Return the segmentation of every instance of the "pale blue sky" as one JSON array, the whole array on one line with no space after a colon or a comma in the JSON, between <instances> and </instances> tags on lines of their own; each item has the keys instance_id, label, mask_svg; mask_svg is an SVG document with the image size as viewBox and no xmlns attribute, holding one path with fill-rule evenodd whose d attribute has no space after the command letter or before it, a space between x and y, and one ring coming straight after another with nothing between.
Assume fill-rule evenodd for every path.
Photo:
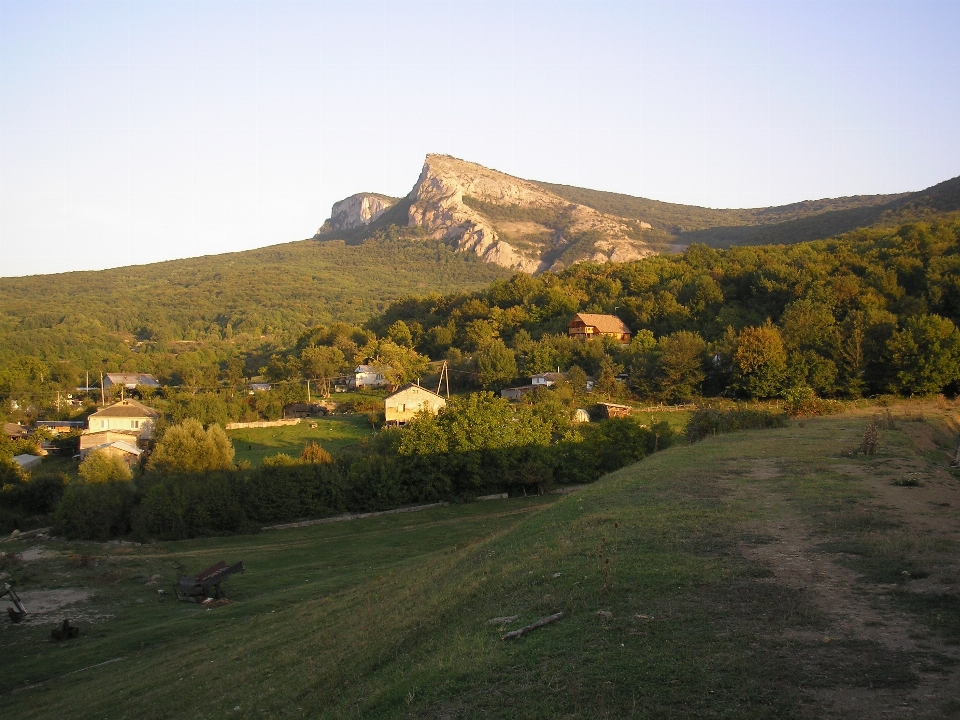
<instances>
[{"instance_id":1,"label":"pale blue sky","mask_svg":"<svg viewBox=\"0 0 960 720\"><path fill-rule=\"evenodd\" d=\"M815 198L921 189L960 173L960 2L814 2L479 2L87 1L0 0L0 277L109 267L258 247L313 236L334 201L361 190L403 195L413 186L427 152L450 154L519 176L711 207L765 206Z\"/></svg>"}]
</instances>

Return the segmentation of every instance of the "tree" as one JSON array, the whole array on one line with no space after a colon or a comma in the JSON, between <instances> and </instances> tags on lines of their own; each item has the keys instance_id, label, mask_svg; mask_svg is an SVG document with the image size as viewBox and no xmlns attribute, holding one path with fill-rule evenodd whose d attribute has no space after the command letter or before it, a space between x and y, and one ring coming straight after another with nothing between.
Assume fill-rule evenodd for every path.
<instances>
[{"instance_id":1,"label":"tree","mask_svg":"<svg viewBox=\"0 0 960 720\"><path fill-rule=\"evenodd\" d=\"M686 331L679 331L658 339L656 354L656 375L654 380L659 395L663 400L685 402L700 394L701 385L705 377L703 369L703 357L706 350L706 344L699 334Z\"/></svg>"},{"instance_id":2,"label":"tree","mask_svg":"<svg viewBox=\"0 0 960 720\"><path fill-rule=\"evenodd\" d=\"M764 326L744 328L737 337L737 343L734 355L734 383L736 388L747 395L757 398L767 398L779 395L783 390L783 385L786 373L786 353L779 330L769 320Z\"/></svg>"},{"instance_id":3,"label":"tree","mask_svg":"<svg viewBox=\"0 0 960 720\"><path fill-rule=\"evenodd\" d=\"M493 340L485 347L476 353L475 359L479 384L486 389L508 382L517 377L518 373L514 352L505 346L502 340L498 338Z\"/></svg>"},{"instance_id":4,"label":"tree","mask_svg":"<svg viewBox=\"0 0 960 720\"><path fill-rule=\"evenodd\" d=\"M321 391L324 397L329 397L331 377L335 375L345 364L345 358L343 352L338 347L324 346L309 346L302 351L300 360L304 377L308 379L321 381Z\"/></svg>"},{"instance_id":5,"label":"tree","mask_svg":"<svg viewBox=\"0 0 960 720\"><path fill-rule=\"evenodd\" d=\"M78 474L88 483L103 483L115 481L129 481L133 477L130 467L122 457L117 454L99 449L91 451L78 467Z\"/></svg>"},{"instance_id":6,"label":"tree","mask_svg":"<svg viewBox=\"0 0 960 720\"><path fill-rule=\"evenodd\" d=\"M387 336L391 341L400 346L407 347L413 347L413 337L410 329L406 323L402 320L397 320L387 329Z\"/></svg>"},{"instance_id":7,"label":"tree","mask_svg":"<svg viewBox=\"0 0 960 720\"><path fill-rule=\"evenodd\" d=\"M333 463L333 459L330 453L317 443L312 441L306 444L300 456L300 461L304 463L317 464L329 464Z\"/></svg>"},{"instance_id":8,"label":"tree","mask_svg":"<svg viewBox=\"0 0 960 720\"><path fill-rule=\"evenodd\" d=\"M374 358L372 364L384 377L391 386L396 387L422 376L428 366L428 359L411 348L400 346L388 339L370 344L360 351L360 355Z\"/></svg>"},{"instance_id":9,"label":"tree","mask_svg":"<svg viewBox=\"0 0 960 720\"><path fill-rule=\"evenodd\" d=\"M148 469L162 474L199 473L233 468L234 447L220 425L212 424L205 432L199 420L188 419L169 428L157 444L149 460Z\"/></svg>"},{"instance_id":10,"label":"tree","mask_svg":"<svg viewBox=\"0 0 960 720\"><path fill-rule=\"evenodd\" d=\"M932 394L940 391L953 380L960 380L960 331L950 320L934 315L922 315L909 319L903 329L895 332L888 342L888 347L895 372L895 378L891 388L904 394Z\"/></svg>"}]
</instances>

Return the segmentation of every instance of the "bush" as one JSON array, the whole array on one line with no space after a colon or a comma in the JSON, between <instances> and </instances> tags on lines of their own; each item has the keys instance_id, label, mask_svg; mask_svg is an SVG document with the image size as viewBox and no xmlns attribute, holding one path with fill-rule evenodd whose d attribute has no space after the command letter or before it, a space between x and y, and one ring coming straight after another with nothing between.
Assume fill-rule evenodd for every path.
<instances>
[{"instance_id":1,"label":"bush","mask_svg":"<svg viewBox=\"0 0 960 720\"><path fill-rule=\"evenodd\" d=\"M707 406L698 408L691 417L687 424L685 431L688 442L693 443L715 434L751 429L756 429L785 427L787 423L784 413L761 409L752 409L740 407L729 410L722 410Z\"/></svg>"},{"instance_id":2,"label":"bush","mask_svg":"<svg viewBox=\"0 0 960 720\"><path fill-rule=\"evenodd\" d=\"M116 454L101 450L92 450L79 466L78 473L87 483L100 483L118 481L130 481L133 476L130 468L123 458Z\"/></svg>"},{"instance_id":3,"label":"bush","mask_svg":"<svg viewBox=\"0 0 960 720\"><path fill-rule=\"evenodd\" d=\"M57 533L71 539L82 539L104 541L112 537L129 533L131 528L131 512L136 502L136 491L131 482L108 482L93 484L77 484L68 486L56 510L54 522Z\"/></svg>"}]
</instances>

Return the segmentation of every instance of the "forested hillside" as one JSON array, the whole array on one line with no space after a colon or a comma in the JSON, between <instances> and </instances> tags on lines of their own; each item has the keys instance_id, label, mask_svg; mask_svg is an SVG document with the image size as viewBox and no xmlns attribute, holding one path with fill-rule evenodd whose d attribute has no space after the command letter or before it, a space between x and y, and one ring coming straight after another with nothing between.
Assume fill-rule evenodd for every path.
<instances>
[{"instance_id":1,"label":"forested hillside","mask_svg":"<svg viewBox=\"0 0 960 720\"><path fill-rule=\"evenodd\" d=\"M413 231L392 228L361 244L303 241L244 252L93 272L0 279L0 398L6 399L19 388L43 386L46 392L71 389L84 382L86 371L95 379L100 372L123 369L152 372L175 384L202 368L205 379L190 384L213 384L228 359L250 362L245 374L256 374L258 357L290 345L307 328L334 321L361 322L400 296L481 288L507 272L471 256L454 254L445 244L417 237Z\"/></svg>"},{"instance_id":2,"label":"forested hillside","mask_svg":"<svg viewBox=\"0 0 960 720\"><path fill-rule=\"evenodd\" d=\"M573 366L611 381L619 371L629 371L631 391L638 396L678 402L703 394L762 398L811 393L832 398L881 393L924 394L945 390L960 377L960 222L905 225L894 231L862 230L836 239L786 246L740 247L721 251L696 244L681 255L662 255L626 264L582 264L558 274L518 275L475 293L401 300L368 324L377 334L410 334L417 349L434 357L448 356L452 364L493 385L520 376ZM569 318L576 312L617 313L636 333L630 345L573 342L564 335ZM616 394L616 388L607 382L607 393Z\"/></svg>"}]
</instances>

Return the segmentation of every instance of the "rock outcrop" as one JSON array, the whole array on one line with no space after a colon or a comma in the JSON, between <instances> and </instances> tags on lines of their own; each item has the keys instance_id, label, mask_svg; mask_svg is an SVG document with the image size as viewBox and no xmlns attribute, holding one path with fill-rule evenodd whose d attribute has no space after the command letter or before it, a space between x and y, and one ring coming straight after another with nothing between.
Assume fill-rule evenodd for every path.
<instances>
[{"instance_id":1,"label":"rock outcrop","mask_svg":"<svg viewBox=\"0 0 960 720\"><path fill-rule=\"evenodd\" d=\"M370 193L358 193L335 203L332 208L331 216L318 231L318 235L333 232L340 232L357 228L370 224L397 202L396 198Z\"/></svg>"},{"instance_id":2,"label":"rock outcrop","mask_svg":"<svg viewBox=\"0 0 960 720\"><path fill-rule=\"evenodd\" d=\"M572 203L528 181L445 155L428 155L419 178L409 195L408 226L422 228L431 237L448 242L460 251L474 253L485 261L516 270L531 273L566 267L575 262L586 261L598 262L635 260L655 253L638 234L650 225L608 215L589 207ZM379 195L359 194L335 203L331 217L321 230L326 234L355 228L370 223L397 201Z\"/></svg>"}]
</instances>

